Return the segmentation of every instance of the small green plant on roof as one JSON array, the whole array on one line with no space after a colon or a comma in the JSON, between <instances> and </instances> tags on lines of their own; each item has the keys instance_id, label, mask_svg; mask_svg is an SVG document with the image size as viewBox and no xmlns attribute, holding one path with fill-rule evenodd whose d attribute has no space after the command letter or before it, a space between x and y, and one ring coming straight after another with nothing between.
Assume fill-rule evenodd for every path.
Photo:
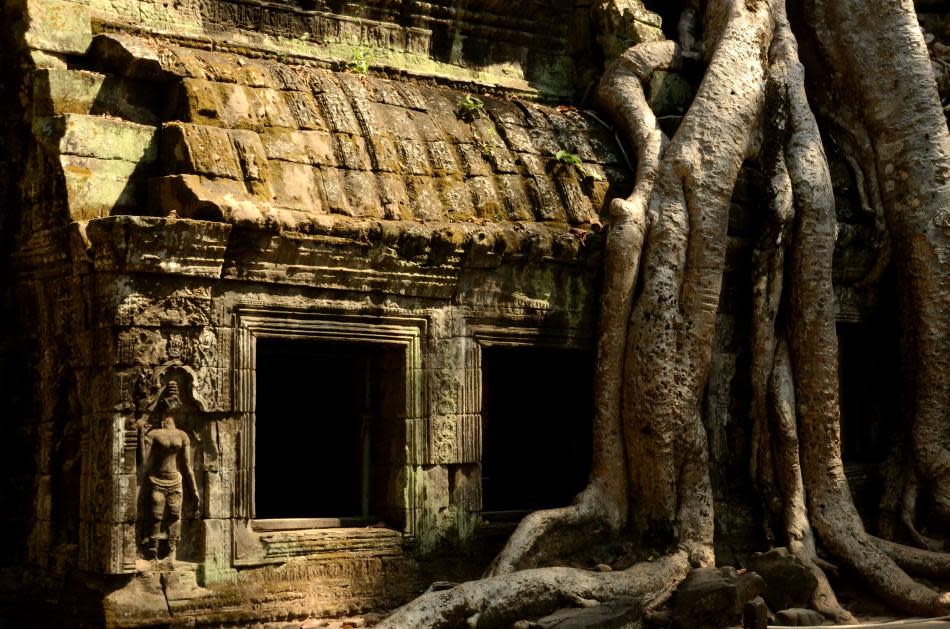
<instances>
[{"instance_id":1,"label":"small green plant on roof","mask_svg":"<svg viewBox=\"0 0 950 629\"><path fill-rule=\"evenodd\" d=\"M590 178L596 181L602 181L603 177L595 170L585 165L581 159L577 154L564 150L560 150L553 156L557 161L564 164L574 166L579 170L584 177Z\"/></svg>"},{"instance_id":2,"label":"small green plant on roof","mask_svg":"<svg viewBox=\"0 0 950 629\"><path fill-rule=\"evenodd\" d=\"M473 130L473 136L475 141L475 145L479 150L483 158L487 160L491 160L495 157L493 144L489 142L479 134L478 130Z\"/></svg>"},{"instance_id":3,"label":"small green plant on roof","mask_svg":"<svg viewBox=\"0 0 950 629\"><path fill-rule=\"evenodd\" d=\"M371 53L362 46L357 46L353 48L350 61L347 64L347 69L352 72L363 75L368 73L370 66L370 61L372 57Z\"/></svg>"},{"instance_id":4,"label":"small green plant on roof","mask_svg":"<svg viewBox=\"0 0 950 629\"><path fill-rule=\"evenodd\" d=\"M484 102L476 96L466 95L457 101L456 112L457 117L469 123L483 116L484 111Z\"/></svg>"}]
</instances>

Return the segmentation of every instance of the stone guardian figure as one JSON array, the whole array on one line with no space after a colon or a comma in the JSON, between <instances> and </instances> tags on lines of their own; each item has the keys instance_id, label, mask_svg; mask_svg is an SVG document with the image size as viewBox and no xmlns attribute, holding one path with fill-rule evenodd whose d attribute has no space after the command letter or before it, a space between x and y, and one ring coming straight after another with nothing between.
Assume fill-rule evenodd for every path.
<instances>
[{"instance_id":1,"label":"stone guardian figure","mask_svg":"<svg viewBox=\"0 0 950 629\"><path fill-rule=\"evenodd\" d=\"M160 543L163 539L167 541L167 557L174 560L181 530L181 511L183 500L183 478L195 500L196 514L200 507L200 499L191 460L191 444L187 433L175 426L175 418L182 408L177 381L170 381L166 386L160 403L162 419L160 427L152 427L146 419L139 422L139 441L143 464L143 488L146 494L148 524L143 542L146 558L159 559Z\"/></svg>"}]
</instances>

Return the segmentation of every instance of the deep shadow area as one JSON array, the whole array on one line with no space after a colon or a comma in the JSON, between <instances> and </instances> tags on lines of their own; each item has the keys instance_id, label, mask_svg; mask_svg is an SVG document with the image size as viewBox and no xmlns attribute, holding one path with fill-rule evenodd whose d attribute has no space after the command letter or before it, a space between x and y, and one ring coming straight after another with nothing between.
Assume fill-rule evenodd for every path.
<instances>
[{"instance_id":1,"label":"deep shadow area","mask_svg":"<svg viewBox=\"0 0 950 629\"><path fill-rule=\"evenodd\" d=\"M400 465L404 465L404 436L400 410L404 403L405 377L398 351L369 344L307 341L295 339L259 339L257 343L256 380L255 479L256 517L261 519L307 517L350 518L365 520L385 519L390 526L402 526L399 514L401 487L395 486Z\"/></svg>"},{"instance_id":2,"label":"deep shadow area","mask_svg":"<svg viewBox=\"0 0 950 629\"><path fill-rule=\"evenodd\" d=\"M567 505L586 484L590 468L592 428L591 415L593 356L589 351L524 347L487 347L482 350L483 406L483 507L486 512L533 510Z\"/></svg>"}]
</instances>

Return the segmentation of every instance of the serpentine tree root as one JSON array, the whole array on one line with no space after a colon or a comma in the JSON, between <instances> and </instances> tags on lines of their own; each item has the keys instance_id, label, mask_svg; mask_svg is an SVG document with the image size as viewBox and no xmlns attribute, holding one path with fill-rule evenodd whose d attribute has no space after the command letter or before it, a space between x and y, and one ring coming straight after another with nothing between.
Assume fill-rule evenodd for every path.
<instances>
[{"instance_id":1,"label":"serpentine tree root","mask_svg":"<svg viewBox=\"0 0 950 629\"><path fill-rule=\"evenodd\" d=\"M907 575L947 576L950 556L878 539L866 533L850 494L842 465L832 265L836 226L832 183L818 125L806 95L805 73L784 0L711 0L689 3L680 24L683 48L671 42L639 44L608 63L598 89L598 100L637 151L633 194L610 205L595 382L592 473L587 487L569 506L532 513L520 524L483 579L426 594L396 611L380 627L496 627L572 604L638 596L647 609L661 599L694 567L713 566L713 505L706 434L701 415L724 269L730 199L743 162L754 159L766 167L772 201L753 258L753 477L760 485L766 506L780 517L788 546L819 578L812 606L837 621L853 620L837 601L817 555L816 544L860 575L878 596L900 610L922 615L950 614L950 594L936 592ZM950 310L950 140L911 0L807 0L794 22L819 52L820 63L848 83L848 99L817 93L818 112L832 125L846 124L864 200L883 215L900 281L905 346L914 349L907 390L912 392L912 464L937 517L950 519L950 392L948 314ZM654 72L693 62L706 63L704 80L673 138L666 139L644 97L643 85ZM583 548L599 535L619 536L658 558L615 573L546 566Z\"/></svg>"}]
</instances>

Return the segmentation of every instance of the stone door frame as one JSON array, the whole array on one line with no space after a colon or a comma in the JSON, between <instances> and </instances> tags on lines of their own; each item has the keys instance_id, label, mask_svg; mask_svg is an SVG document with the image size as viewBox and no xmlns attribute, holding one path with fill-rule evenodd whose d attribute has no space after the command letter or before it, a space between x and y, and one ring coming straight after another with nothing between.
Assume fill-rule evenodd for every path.
<instances>
[{"instance_id":1,"label":"stone door frame","mask_svg":"<svg viewBox=\"0 0 950 629\"><path fill-rule=\"evenodd\" d=\"M406 381L405 406L396 416L406 424L407 451L411 454L422 444L413 443L418 439L413 428L424 423L425 378L423 368L423 345L428 324L424 317L369 315L272 307L239 307L234 313L233 389L235 410L239 418L243 437L240 441L233 499L233 518L254 521L255 487L254 479L255 443L256 346L258 338L267 338L379 345L400 351L405 358L404 368ZM416 508L414 492L404 491L406 514ZM412 518L407 517L403 533L412 536Z\"/></svg>"}]
</instances>

